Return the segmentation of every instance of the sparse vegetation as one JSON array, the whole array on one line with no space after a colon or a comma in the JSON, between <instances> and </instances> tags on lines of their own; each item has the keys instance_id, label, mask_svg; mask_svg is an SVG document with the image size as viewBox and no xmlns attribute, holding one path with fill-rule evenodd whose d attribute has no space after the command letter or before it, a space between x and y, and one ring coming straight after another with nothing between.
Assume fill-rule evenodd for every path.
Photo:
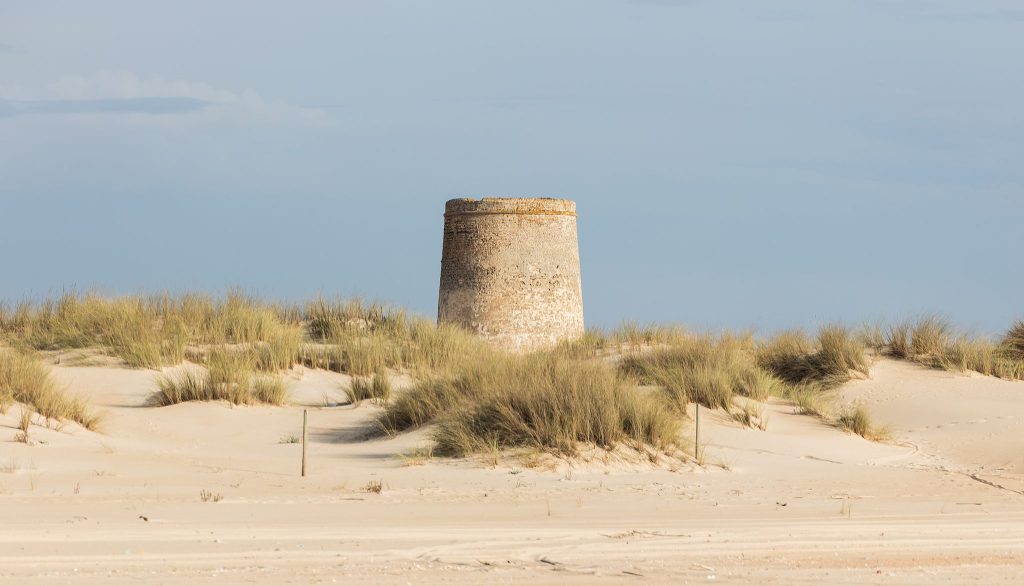
<instances>
[{"instance_id":1,"label":"sparse vegetation","mask_svg":"<svg viewBox=\"0 0 1024 586\"><path fill-rule=\"evenodd\" d=\"M767 429L768 419L764 412L763 407L752 401L746 401L741 405L729 410L730 415L733 420L745 427L759 429L763 431Z\"/></svg>"},{"instance_id":2,"label":"sparse vegetation","mask_svg":"<svg viewBox=\"0 0 1024 586\"><path fill-rule=\"evenodd\" d=\"M375 494L380 494L383 489L383 485L382 481L378 480L371 480L362 488L363 492Z\"/></svg>"},{"instance_id":3,"label":"sparse vegetation","mask_svg":"<svg viewBox=\"0 0 1024 586\"><path fill-rule=\"evenodd\" d=\"M152 400L156 405L165 406L188 401L211 401L224 400L236 405L262 404L282 405L287 402L287 389L283 380L277 375L257 374L253 356L246 352L238 352L226 347L220 347L208 356L205 371L186 367L174 373L159 376L157 383L158 389Z\"/></svg>"},{"instance_id":4,"label":"sparse vegetation","mask_svg":"<svg viewBox=\"0 0 1024 586\"><path fill-rule=\"evenodd\" d=\"M344 389L348 398L350 404L355 405L364 400L370 400L376 404L386 405L390 399L391 395L391 386L390 379L386 373L382 371L377 371L372 377L353 377L350 385Z\"/></svg>"},{"instance_id":5,"label":"sparse vegetation","mask_svg":"<svg viewBox=\"0 0 1024 586\"><path fill-rule=\"evenodd\" d=\"M1009 380L1024 379L1024 322L1018 322L1006 332L1001 340L996 342L982 338L971 337L955 331L946 320L938 316L928 315L914 322L905 321L890 327L886 336L883 352L893 357L908 360L932 367L958 372L972 371Z\"/></svg>"},{"instance_id":6,"label":"sparse vegetation","mask_svg":"<svg viewBox=\"0 0 1024 586\"><path fill-rule=\"evenodd\" d=\"M200 498L202 502L211 502L215 503L219 502L224 498L221 494L210 491L203 489L200 493Z\"/></svg>"},{"instance_id":7,"label":"sparse vegetation","mask_svg":"<svg viewBox=\"0 0 1024 586\"><path fill-rule=\"evenodd\" d=\"M812 384L795 385L787 390L786 397L793 401L796 405L798 414L809 415L824 418L828 417L828 411L824 405L823 390L819 385Z\"/></svg>"},{"instance_id":8,"label":"sparse vegetation","mask_svg":"<svg viewBox=\"0 0 1024 586\"><path fill-rule=\"evenodd\" d=\"M403 466L416 466L425 464L433 459L433 446L423 446L414 449L404 454L400 454L399 457Z\"/></svg>"},{"instance_id":9,"label":"sparse vegetation","mask_svg":"<svg viewBox=\"0 0 1024 586\"><path fill-rule=\"evenodd\" d=\"M67 420L74 421L88 429L96 430L101 419L88 408L83 400L64 391L54 382L46 365L29 353L8 349L0 349L0 404L7 405L13 402L17 402L34 410L47 420L63 421Z\"/></svg>"},{"instance_id":10,"label":"sparse vegetation","mask_svg":"<svg viewBox=\"0 0 1024 586\"><path fill-rule=\"evenodd\" d=\"M872 441L881 441L888 438L889 434L888 429L876 427L872 424L870 415L865 407L861 405L857 405L848 408L839 415L836 422L842 429L858 435Z\"/></svg>"},{"instance_id":11,"label":"sparse vegetation","mask_svg":"<svg viewBox=\"0 0 1024 586\"><path fill-rule=\"evenodd\" d=\"M29 432L32 421L32 411L26 408L22 408L21 415L18 426L19 432L15 440L22 443L29 443Z\"/></svg>"}]
</instances>

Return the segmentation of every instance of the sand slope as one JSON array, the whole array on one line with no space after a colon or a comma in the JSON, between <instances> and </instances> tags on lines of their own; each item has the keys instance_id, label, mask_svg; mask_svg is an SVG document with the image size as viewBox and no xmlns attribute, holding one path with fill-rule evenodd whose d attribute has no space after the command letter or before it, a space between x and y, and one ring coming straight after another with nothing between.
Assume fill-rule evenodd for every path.
<instances>
[{"instance_id":1,"label":"sand slope","mask_svg":"<svg viewBox=\"0 0 1024 586\"><path fill-rule=\"evenodd\" d=\"M282 408L189 404L160 408L145 407L156 373L108 367L55 367L55 376L107 414L102 434L69 425L58 430L32 427L33 446L13 442L17 407L0 418L0 584L385 583L605 583L926 584L974 580L1017 585L1024 573L1024 383L943 373L900 362L879 361L868 380L854 382L835 393L838 404L862 402L892 430L892 443L870 443L772 401L768 431L742 429L720 412L705 414L706 467L609 462L537 470L516 462L421 460L402 456L428 444L423 430L392 439L361 439L375 408L339 406L344 375L299 369L292 374L294 399L311 411L311 476L298 477L300 445L281 442L300 433L302 405ZM201 502L201 490L222 496L220 502ZM384 486L380 495L363 489L377 480Z\"/></svg>"}]
</instances>

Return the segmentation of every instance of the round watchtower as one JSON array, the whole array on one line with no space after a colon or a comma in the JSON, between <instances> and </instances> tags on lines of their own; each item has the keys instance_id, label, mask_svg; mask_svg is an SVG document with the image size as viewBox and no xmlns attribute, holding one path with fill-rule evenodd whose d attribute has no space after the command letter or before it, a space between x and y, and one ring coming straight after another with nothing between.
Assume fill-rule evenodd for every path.
<instances>
[{"instance_id":1,"label":"round watchtower","mask_svg":"<svg viewBox=\"0 0 1024 586\"><path fill-rule=\"evenodd\" d=\"M438 312L438 320L464 326L500 348L517 352L525 352L552 347L560 341L580 337L584 329L575 203L568 200L544 198L451 199L446 205Z\"/></svg>"}]
</instances>

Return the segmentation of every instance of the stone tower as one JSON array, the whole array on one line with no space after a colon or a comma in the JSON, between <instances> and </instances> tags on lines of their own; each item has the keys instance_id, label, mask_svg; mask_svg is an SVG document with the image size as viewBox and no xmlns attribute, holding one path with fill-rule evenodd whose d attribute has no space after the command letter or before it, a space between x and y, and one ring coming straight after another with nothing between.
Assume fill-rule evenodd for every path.
<instances>
[{"instance_id":1,"label":"stone tower","mask_svg":"<svg viewBox=\"0 0 1024 586\"><path fill-rule=\"evenodd\" d=\"M575 203L568 200L544 198L451 199L446 205L438 313L438 320L463 326L500 348L516 352L525 352L552 347L560 341L580 337L584 329Z\"/></svg>"}]
</instances>

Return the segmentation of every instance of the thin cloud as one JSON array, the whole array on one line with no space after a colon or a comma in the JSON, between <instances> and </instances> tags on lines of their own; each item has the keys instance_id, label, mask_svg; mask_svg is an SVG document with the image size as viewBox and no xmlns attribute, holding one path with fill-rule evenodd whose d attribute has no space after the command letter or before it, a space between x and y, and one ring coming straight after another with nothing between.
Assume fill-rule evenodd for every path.
<instances>
[{"instance_id":1,"label":"thin cloud","mask_svg":"<svg viewBox=\"0 0 1024 586\"><path fill-rule=\"evenodd\" d=\"M317 109L292 105L279 101L267 99L253 90L233 91L215 88L203 83L154 77L144 77L126 71L101 71L94 74L69 76L60 79L40 89L0 85L0 117L11 117L28 115L111 115L124 114L189 115L215 109L224 112L299 119L315 123L326 119L326 114Z\"/></svg>"},{"instance_id":2,"label":"thin cloud","mask_svg":"<svg viewBox=\"0 0 1024 586\"><path fill-rule=\"evenodd\" d=\"M174 97L151 97L146 98L63 100L42 100L28 101L0 100L0 117L55 114L122 114L127 113L161 115L196 112L210 106L211 102L194 98Z\"/></svg>"}]
</instances>

